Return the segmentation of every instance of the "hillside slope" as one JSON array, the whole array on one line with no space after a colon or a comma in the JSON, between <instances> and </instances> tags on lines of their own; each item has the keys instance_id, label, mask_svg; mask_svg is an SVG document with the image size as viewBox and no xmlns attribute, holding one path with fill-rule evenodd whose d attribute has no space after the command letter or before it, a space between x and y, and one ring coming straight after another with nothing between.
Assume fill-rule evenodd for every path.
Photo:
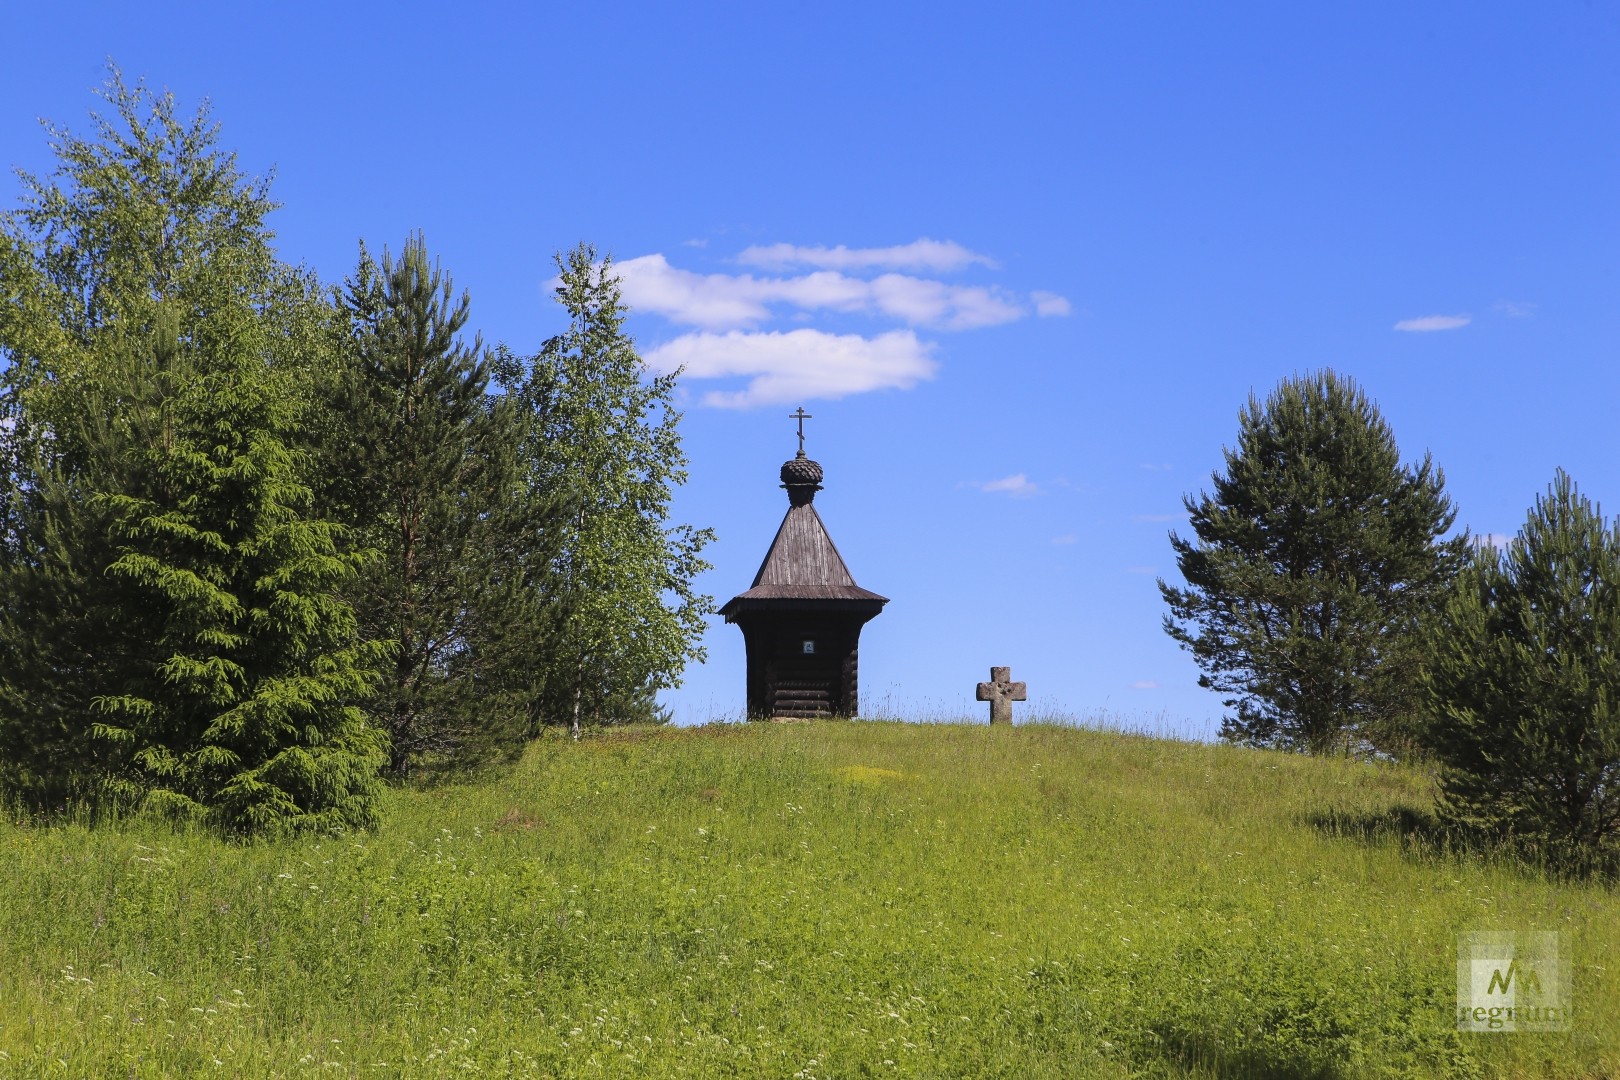
<instances>
[{"instance_id":1,"label":"hillside slope","mask_svg":"<svg viewBox=\"0 0 1620 1080\"><path fill-rule=\"evenodd\" d=\"M392 793L379 834L245 848L134 822L102 827L0 825L0 1076L507 1076L634 1077L1612 1076L1620 1073L1620 896L1612 887L1553 884L1533 873L1425 850L1378 826L1428 802L1424 778L1407 770L1063 728L830 722L611 733L582 740L543 739L511 773L486 783ZM1454 1024L1456 933L1484 929L1565 929L1574 959L1574 1031L1553 1035L1461 1035Z\"/></svg>"}]
</instances>

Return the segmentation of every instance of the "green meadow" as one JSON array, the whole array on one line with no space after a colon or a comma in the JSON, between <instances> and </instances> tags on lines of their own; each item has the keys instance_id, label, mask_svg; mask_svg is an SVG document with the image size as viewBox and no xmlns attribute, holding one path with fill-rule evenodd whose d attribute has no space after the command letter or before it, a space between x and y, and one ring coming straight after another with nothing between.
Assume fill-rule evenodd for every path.
<instances>
[{"instance_id":1,"label":"green meadow","mask_svg":"<svg viewBox=\"0 0 1620 1080\"><path fill-rule=\"evenodd\" d=\"M1447 852L1408 827L1431 802L1429 780L1418 770L1175 741L1067 726L822 722L620 731L539 741L515 767L487 780L391 791L378 833L315 841L239 845L142 821L0 825L0 1077L418 1076L695 1077L1607 1077L1620 1075L1620 892L1612 885L1560 882L1508 860ZM1472 1034L1456 1030L1456 934L1491 929L1565 931L1573 960L1573 1029L1556 1034Z\"/></svg>"}]
</instances>

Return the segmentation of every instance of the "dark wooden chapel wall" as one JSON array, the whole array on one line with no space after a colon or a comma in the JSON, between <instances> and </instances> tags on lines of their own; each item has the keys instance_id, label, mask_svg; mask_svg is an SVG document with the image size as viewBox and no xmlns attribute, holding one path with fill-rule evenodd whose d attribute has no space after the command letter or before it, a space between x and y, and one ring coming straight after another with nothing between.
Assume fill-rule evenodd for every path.
<instances>
[{"instance_id":1,"label":"dark wooden chapel wall","mask_svg":"<svg viewBox=\"0 0 1620 1080\"><path fill-rule=\"evenodd\" d=\"M858 636L863 617L801 615L789 622L757 616L743 625L748 657L748 709L751 717L806 718L854 715L858 710ZM815 640L816 652L809 656L802 652L805 639Z\"/></svg>"}]
</instances>

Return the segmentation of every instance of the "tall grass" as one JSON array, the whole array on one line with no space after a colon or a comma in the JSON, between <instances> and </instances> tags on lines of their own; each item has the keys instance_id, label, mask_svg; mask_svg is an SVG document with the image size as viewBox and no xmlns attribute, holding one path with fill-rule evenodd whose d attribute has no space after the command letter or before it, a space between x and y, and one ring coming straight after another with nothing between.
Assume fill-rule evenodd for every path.
<instances>
[{"instance_id":1,"label":"tall grass","mask_svg":"<svg viewBox=\"0 0 1620 1080\"><path fill-rule=\"evenodd\" d=\"M1430 798L1418 772L1045 724L992 729L982 725L824 722L619 732L540 741L513 772L493 780L391 792L378 834L245 847L137 821L0 826L0 1076L271 1076L1272 1077L1596 1077L1620 1074L1620 896L1602 883L1560 883L1506 860L1449 852L1399 825ZM1470 1035L1455 1030L1455 935L1483 929L1564 929L1575 961L1575 1029L1561 1034Z\"/></svg>"}]
</instances>

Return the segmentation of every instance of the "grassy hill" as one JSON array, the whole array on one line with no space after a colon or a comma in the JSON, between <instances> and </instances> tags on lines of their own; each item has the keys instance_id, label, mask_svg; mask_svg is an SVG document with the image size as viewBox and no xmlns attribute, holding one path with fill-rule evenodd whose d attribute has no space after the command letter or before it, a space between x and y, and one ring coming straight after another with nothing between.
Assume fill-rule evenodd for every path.
<instances>
[{"instance_id":1,"label":"grassy hill","mask_svg":"<svg viewBox=\"0 0 1620 1080\"><path fill-rule=\"evenodd\" d=\"M487 783L393 792L377 835L246 847L133 822L101 827L0 825L0 1076L1034 1077L1213 1076L1599 1077L1620 1075L1620 891L1554 883L1531 871L1438 853L1380 826L1429 803L1424 777L1408 770L1064 728L833 722L628 732L541 741L511 773ZM1574 1031L1554 1035L1462 1034L1455 1029L1455 934L1474 929L1565 929L1574 955Z\"/></svg>"}]
</instances>

